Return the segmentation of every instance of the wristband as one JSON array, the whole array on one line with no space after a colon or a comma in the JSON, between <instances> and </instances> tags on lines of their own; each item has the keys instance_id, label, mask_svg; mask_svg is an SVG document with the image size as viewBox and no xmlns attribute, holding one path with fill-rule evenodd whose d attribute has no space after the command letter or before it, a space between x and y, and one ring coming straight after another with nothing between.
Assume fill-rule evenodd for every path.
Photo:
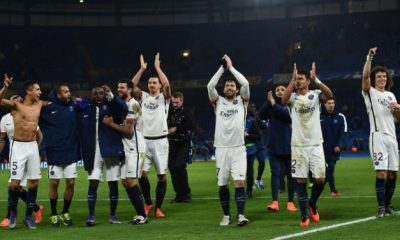
<instances>
[{"instance_id":1,"label":"wristband","mask_svg":"<svg viewBox=\"0 0 400 240\"><path fill-rule=\"evenodd\" d=\"M373 58L373 55L367 54L366 59L367 63L368 61L371 62Z\"/></svg>"}]
</instances>

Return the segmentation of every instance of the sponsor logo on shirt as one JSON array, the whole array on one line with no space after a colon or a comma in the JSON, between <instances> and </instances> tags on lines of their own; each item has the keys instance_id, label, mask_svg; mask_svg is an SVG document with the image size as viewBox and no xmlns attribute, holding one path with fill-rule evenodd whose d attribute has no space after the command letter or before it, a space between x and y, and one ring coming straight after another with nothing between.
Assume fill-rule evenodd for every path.
<instances>
[{"instance_id":1,"label":"sponsor logo on shirt","mask_svg":"<svg viewBox=\"0 0 400 240\"><path fill-rule=\"evenodd\" d=\"M144 108L151 110L154 110L158 108L159 106L159 104L157 103L145 103L143 104Z\"/></svg>"},{"instance_id":2,"label":"sponsor logo on shirt","mask_svg":"<svg viewBox=\"0 0 400 240\"><path fill-rule=\"evenodd\" d=\"M305 114L310 113L314 111L315 111L315 107L313 106L306 106L302 105L300 108L296 107L295 106L295 111L301 114Z\"/></svg>"},{"instance_id":3,"label":"sponsor logo on shirt","mask_svg":"<svg viewBox=\"0 0 400 240\"><path fill-rule=\"evenodd\" d=\"M239 111L236 109L233 109L229 110L225 111L227 112L223 111L222 112L221 110L219 115L223 118L226 119L230 119L233 115L238 114Z\"/></svg>"},{"instance_id":4,"label":"sponsor logo on shirt","mask_svg":"<svg viewBox=\"0 0 400 240\"><path fill-rule=\"evenodd\" d=\"M390 108L390 101L386 99L382 99L378 98L378 100L377 100L379 104L380 104L387 108Z\"/></svg>"}]
</instances>

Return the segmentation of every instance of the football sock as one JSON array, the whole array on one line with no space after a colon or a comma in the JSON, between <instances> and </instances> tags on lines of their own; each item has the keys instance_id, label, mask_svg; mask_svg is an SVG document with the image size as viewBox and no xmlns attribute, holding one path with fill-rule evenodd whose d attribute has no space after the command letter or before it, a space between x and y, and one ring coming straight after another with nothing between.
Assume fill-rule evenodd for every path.
<instances>
[{"instance_id":1,"label":"football sock","mask_svg":"<svg viewBox=\"0 0 400 240\"><path fill-rule=\"evenodd\" d=\"M395 174L394 178L389 178L389 176L386 180L385 191L385 206L390 206L391 204L391 200L394 193L396 184L396 180L397 176Z\"/></svg>"},{"instance_id":2,"label":"football sock","mask_svg":"<svg viewBox=\"0 0 400 240\"><path fill-rule=\"evenodd\" d=\"M134 185L136 186L126 188L126 191L131 202L135 209L137 213L137 215L144 216L146 216L144 211L144 207L142 195L141 191L138 185Z\"/></svg>"},{"instance_id":3,"label":"football sock","mask_svg":"<svg viewBox=\"0 0 400 240\"><path fill-rule=\"evenodd\" d=\"M69 211L69 209L71 204L71 200L68 200L64 199L64 204L62 212L62 214L70 212Z\"/></svg>"},{"instance_id":4,"label":"football sock","mask_svg":"<svg viewBox=\"0 0 400 240\"><path fill-rule=\"evenodd\" d=\"M239 187L241 188L235 188L235 198L238 214L244 214L245 205L246 199L246 195L244 187Z\"/></svg>"},{"instance_id":5,"label":"football sock","mask_svg":"<svg viewBox=\"0 0 400 240\"><path fill-rule=\"evenodd\" d=\"M27 206L26 211L26 216L31 216L36 204L37 192L37 187L30 189L28 189L26 205Z\"/></svg>"},{"instance_id":6,"label":"football sock","mask_svg":"<svg viewBox=\"0 0 400 240\"><path fill-rule=\"evenodd\" d=\"M57 210L57 198L53 199L50 199L51 211L51 216L53 216L58 215Z\"/></svg>"},{"instance_id":7,"label":"football sock","mask_svg":"<svg viewBox=\"0 0 400 240\"><path fill-rule=\"evenodd\" d=\"M166 180L164 181L159 181L157 182L156 193L156 203L155 207L160 209L163 202L166 192Z\"/></svg>"},{"instance_id":8,"label":"football sock","mask_svg":"<svg viewBox=\"0 0 400 240\"><path fill-rule=\"evenodd\" d=\"M17 208L19 196L19 189L15 190L11 190L9 191L10 197L10 206L11 212L15 213L17 212Z\"/></svg>"},{"instance_id":9,"label":"football sock","mask_svg":"<svg viewBox=\"0 0 400 240\"><path fill-rule=\"evenodd\" d=\"M297 183L297 190L299 205L301 213L301 215L303 219L308 218L307 205L308 200L307 185L306 183L300 184L301 183Z\"/></svg>"},{"instance_id":10,"label":"football sock","mask_svg":"<svg viewBox=\"0 0 400 240\"><path fill-rule=\"evenodd\" d=\"M21 188L19 192L19 198L25 202L26 202L27 198L27 191L25 189Z\"/></svg>"},{"instance_id":11,"label":"football sock","mask_svg":"<svg viewBox=\"0 0 400 240\"><path fill-rule=\"evenodd\" d=\"M116 181L111 181L113 182L108 182L109 186L109 191L110 209L110 214L111 216L115 216L118 202L118 197L119 199L118 192L118 182Z\"/></svg>"},{"instance_id":12,"label":"football sock","mask_svg":"<svg viewBox=\"0 0 400 240\"><path fill-rule=\"evenodd\" d=\"M150 193L150 183L147 177L143 177L139 179L139 184L145 200L145 203L149 205L152 204Z\"/></svg>"},{"instance_id":13,"label":"football sock","mask_svg":"<svg viewBox=\"0 0 400 240\"><path fill-rule=\"evenodd\" d=\"M229 215L230 217L230 195L229 190L228 188L224 188L219 190L219 196L222 209L223 209L224 215L228 216Z\"/></svg>"},{"instance_id":14,"label":"football sock","mask_svg":"<svg viewBox=\"0 0 400 240\"><path fill-rule=\"evenodd\" d=\"M375 187L376 191L376 195L379 207L384 207L385 205L385 180L383 179L376 178Z\"/></svg>"},{"instance_id":15,"label":"football sock","mask_svg":"<svg viewBox=\"0 0 400 240\"><path fill-rule=\"evenodd\" d=\"M89 213L92 217L92 215L95 215L95 209L97 197L97 187L93 187L89 185L88 192L88 198L87 196L88 202Z\"/></svg>"},{"instance_id":16,"label":"football sock","mask_svg":"<svg viewBox=\"0 0 400 240\"><path fill-rule=\"evenodd\" d=\"M310 206L314 209L316 208L316 203L320 196L323 191L324 187L325 184L321 184L316 181L315 182L313 185L311 193L311 197L309 201Z\"/></svg>"}]
</instances>

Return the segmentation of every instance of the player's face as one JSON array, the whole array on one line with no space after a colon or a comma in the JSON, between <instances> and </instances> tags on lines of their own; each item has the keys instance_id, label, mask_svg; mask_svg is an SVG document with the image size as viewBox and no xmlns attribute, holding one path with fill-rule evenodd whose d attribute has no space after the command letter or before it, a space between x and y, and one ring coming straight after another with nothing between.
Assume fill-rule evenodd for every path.
<instances>
[{"instance_id":1,"label":"player's face","mask_svg":"<svg viewBox=\"0 0 400 240\"><path fill-rule=\"evenodd\" d=\"M295 82L295 86L297 90L300 90L307 89L310 83L310 82L306 77L306 75L302 74L298 74L296 79Z\"/></svg>"},{"instance_id":2,"label":"player's face","mask_svg":"<svg viewBox=\"0 0 400 240\"><path fill-rule=\"evenodd\" d=\"M237 87L235 82L233 81L229 81L229 80L225 82L224 89L224 94L227 99L233 99L236 95L237 91Z\"/></svg>"},{"instance_id":3,"label":"player's face","mask_svg":"<svg viewBox=\"0 0 400 240\"><path fill-rule=\"evenodd\" d=\"M38 101L40 97L41 93L41 90L39 85L38 84L34 84L27 92L27 96L32 100L34 101Z\"/></svg>"},{"instance_id":4,"label":"player's face","mask_svg":"<svg viewBox=\"0 0 400 240\"><path fill-rule=\"evenodd\" d=\"M133 97L136 99L140 99L141 97L141 89L139 87L135 86L134 87L133 91L132 94L133 92Z\"/></svg>"},{"instance_id":5,"label":"player's face","mask_svg":"<svg viewBox=\"0 0 400 240\"><path fill-rule=\"evenodd\" d=\"M126 83L118 83L117 92L118 96L119 96L124 99L127 99L131 94L132 90L128 88L128 87Z\"/></svg>"},{"instance_id":6,"label":"player's face","mask_svg":"<svg viewBox=\"0 0 400 240\"><path fill-rule=\"evenodd\" d=\"M103 88L96 88L92 90L92 94L91 98L94 103L96 104L100 104L104 101L105 97L105 92Z\"/></svg>"},{"instance_id":7,"label":"player's face","mask_svg":"<svg viewBox=\"0 0 400 240\"><path fill-rule=\"evenodd\" d=\"M57 97L63 101L66 102L70 102L71 100L71 93L68 86L61 86L59 93L57 93Z\"/></svg>"},{"instance_id":8,"label":"player's face","mask_svg":"<svg viewBox=\"0 0 400 240\"><path fill-rule=\"evenodd\" d=\"M255 104L249 104L248 107L248 113L252 115L255 115L256 113L256 108Z\"/></svg>"},{"instance_id":9,"label":"player's face","mask_svg":"<svg viewBox=\"0 0 400 240\"><path fill-rule=\"evenodd\" d=\"M376 72L375 75L375 87L379 89L384 90L386 85L387 80L387 76L386 72Z\"/></svg>"},{"instance_id":10,"label":"player's face","mask_svg":"<svg viewBox=\"0 0 400 240\"><path fill-rule=\"evenodd\" d=\"M183 103L180 98L176 98L172 97L171 99L173 107L175 108L173 109L177 109L181 107Z\"/></svg>"},{"instance_id":11,"label":"player's face","mask_svg":"<svg viewBox=\"0 0 400 240\"><path fill-rule=\"evenodd\" d=\"M278 86L275 90L275 94L278 98L282 98L283 94L286 89L286 87L282 86Z\"/></svg>"},{"instance_id":12,"label":"player's face","mask_svg":"<svg viewBox=\"0 0 400 240\"><path fill-rule=\"evenodd\" d=\"M335 106L335 102L332 98L331 100L326 101L326 103L324 104L327 111L327 112L332 113L334 110Z\"/></svg>"},{"instance_id":13,"label":"player's face","mask_svg":"<svg viewBox=\"0 0 400 240\"><path fill-rule=\"evenodd\" d=\"M152 78L149 78L148 83L148 87L150 94L156 94L161 92L161 88L162 86L158 78L154 77L150 77Z\"/></svg>"}]
</instances>

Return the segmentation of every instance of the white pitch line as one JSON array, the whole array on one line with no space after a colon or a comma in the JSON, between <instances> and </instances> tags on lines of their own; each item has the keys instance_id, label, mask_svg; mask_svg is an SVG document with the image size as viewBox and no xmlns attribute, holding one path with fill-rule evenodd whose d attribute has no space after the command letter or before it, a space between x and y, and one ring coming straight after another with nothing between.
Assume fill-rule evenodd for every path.
<instances>
[{"instance_id":1,"label":"white pitch line","mask_svg":"<svg viewBox=\"0 0 400 240\"><path fill-rule=\"evenodd\" d=\"M328 230L354 224L355 224L378 219L375 216L369 217L355 220L341 223L323 227L318 228L306 231L293 234L286 235L270 239L273 240L279 240L288 239L296 237L298 237L310 234L317 232L327 231Z\"/></svg>"}]
</instances>

